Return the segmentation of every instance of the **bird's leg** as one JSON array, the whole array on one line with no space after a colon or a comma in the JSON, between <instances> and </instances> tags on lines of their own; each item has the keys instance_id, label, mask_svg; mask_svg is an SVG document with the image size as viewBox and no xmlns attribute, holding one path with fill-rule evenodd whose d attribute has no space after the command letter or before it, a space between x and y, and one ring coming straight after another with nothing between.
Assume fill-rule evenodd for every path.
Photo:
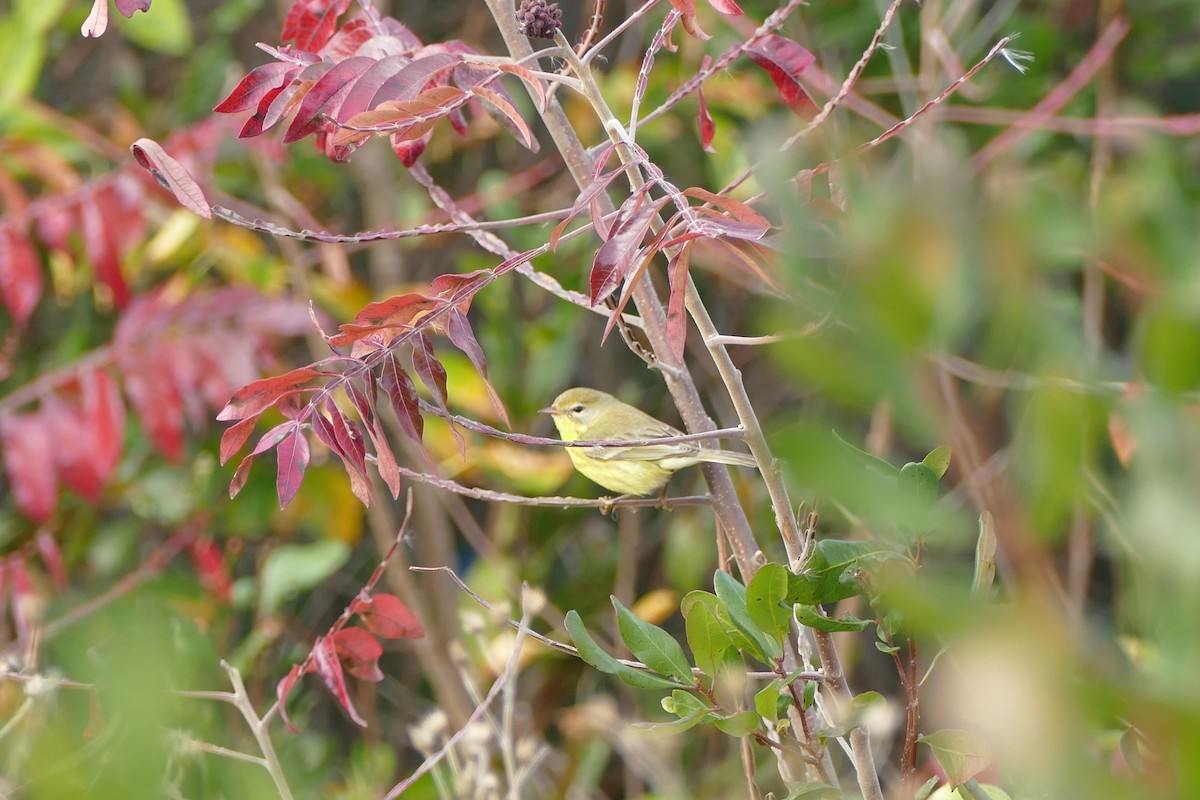
<instances>
[{"instance_id":1,"label":"bird's leg","mask_svg":"<svg viewBox=\"0 0 1200 800\"><path fill-rule=\"evenodd\" d=\"M658 507L665 512L669 513L673 512L673 506L670 502L668 496L668 488L665 484L660 493L658 500Z\"/></svg>"}]
</instances>

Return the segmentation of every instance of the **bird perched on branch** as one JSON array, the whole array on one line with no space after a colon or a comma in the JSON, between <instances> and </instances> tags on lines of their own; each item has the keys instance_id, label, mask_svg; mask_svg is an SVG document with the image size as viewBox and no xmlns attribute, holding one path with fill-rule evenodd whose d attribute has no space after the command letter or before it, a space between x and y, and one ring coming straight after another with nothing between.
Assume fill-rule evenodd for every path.
<instances>
[{"instance_id":1,"label":"bird perched on branch","mask_svg":"<svg viewBox=\"0 0 1200 800\"><path fill-rule=\"evenodd\" d=\"M649 495L663 488L675 471L703 462L709 462L748 467L757 465L751 455L704 447L695 441L636 446L572 447L566 449L576 469L585 476L608 490L629 495ZM683 436L681 431L604 392L588 388L577 387L562 392L550 406L539 411L550 415L563 441L632 441Z\"/></svg>"}]
</instances>

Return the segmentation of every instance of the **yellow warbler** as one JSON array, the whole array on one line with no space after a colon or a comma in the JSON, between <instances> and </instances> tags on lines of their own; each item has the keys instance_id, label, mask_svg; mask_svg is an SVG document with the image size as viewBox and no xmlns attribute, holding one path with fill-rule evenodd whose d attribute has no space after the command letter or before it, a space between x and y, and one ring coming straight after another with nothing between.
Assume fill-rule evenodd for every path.
<instances>
[{"instance_id":1,"label":"yellow warbler","mask_svg":"<svg viewBox=\"0 0 1200 800\"><path fill-rule=\"evenodd\" d=\"M695 442L619 447L565 448L578 472L609 490L628 495L648 495L662 489L675 471L702 462L711 462L752 467L756 464L750 455L703 447ZM683 435L680 431L621 401L609 394L589 388L572 388L559 395L550 406L540 411L551 415L562 440L613 441L664 438Z\"/></svg>"}]
</instances>

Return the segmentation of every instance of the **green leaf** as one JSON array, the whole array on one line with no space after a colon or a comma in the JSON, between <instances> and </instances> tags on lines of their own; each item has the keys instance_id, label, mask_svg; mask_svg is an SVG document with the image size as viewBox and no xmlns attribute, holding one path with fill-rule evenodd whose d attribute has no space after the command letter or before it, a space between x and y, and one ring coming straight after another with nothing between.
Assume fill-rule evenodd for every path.
<instances>
[{"instance_id":1,"label":"green leaf","mask_svg":"<svg viewBox=\"0 0 1200 800\"><path fill-rule=\"evenodd\" d=\"M730 575L722 570L717 570L714 576L714 587L718 597L736 628L743 633L752 644L753 648L750 654L767 665L782 655L780 642L761 631L751 618L747 607L745 587Z\"/></svg>"},{"instance_id":2,"label":"green leaf","mask_svg":"<svg viewBox=\"0 0 1200 800\"><path fill-rule=\"evenodd\" d=\"M123 37L149 50L171 56L185 56L193 45L191 22L184 0L154 0L153 8L145 13L137 13L129 19L119 18L120 33Z\"/></svg>"},{"instance_id":3,"label":"green leaf","mask_svg":"<svg viewBox=\"0 0 1200 800\"><path fill-rule=\"evenodd\" d=\"M995 575L996 563L997 541L993 518L990 512L984 510L979 517L979 531L976 548L974 573L972 584L972 595L977 598L986 599L990 592Z\"/></svg>"},{"instance_id":4,"label":"green leaf","mask_svg":"<svg viewBox=\"0 0 1200 800\"><path fill-rule=\"evenodd\" d=\"M779 719L779 705L778 701L781 696L781 687L779 679L775 679L767 684L754 695L754 705L757 713L768 720L773 724Z\"/></svg>"},{"instance_id":5,"label":"green leaf","mask_svg":"<svg viewBox=\"0 0 1200 800\"><path fill-rule=\"evenodd\" d=\"M992 759L990 749L980 737L968 731L949 729L943 729L928 735L918 737L918 741L930 747L950 786L955 788L976 776L989 765Z\"/></svg>"},{"instance_id":6,"label":"green leaf","mask_svg":"<svg viewBox=\"0 0 1200 800\"><path fill-rule=\"evenodd\" d=\"M728 735L740 737L749 735L759 728L759 718L756 712L748 710L734 713L726 717L717 717L714 722L717 728Z\"/></svg>"},{"instance_id":7,"label":"green leaf","mask_svg":"<svg viewBox=\"0 0 1200 800\"><path fill-rule=\"evenodd\" d=\"M839 789L823 782L812 782L801 784L793 784L789 786L790 791L785 800L841 800L843 794Z\"/></svg>"},{"instance_id":8,"label":"green leaf","mask_svg":"<svg viewBox=\"0 0 1200 800\"><path fill-rule=\"evenodd\" d=\"M939 481L945 475L951 460L951 447L944 445L936 448L928 453L922 461L923 464L930 468Z\"/></svg>"},{"instance_id":9,"label":"green leaf","mask_svg":"<svg viewBox=\"0 0 1200 800\"><path fill-rule=\"evenodd\" d=\"M690 615L692 606L698 603L702 604L708 609L731 640L733 649L759 657L755 654L761 648L733 622L725 605L717 596L711 593L699 590L695 590L686 596L681 604L681 610L686 617ZM718 669L725 663L726 657L715 660L714 669Z\"/></svg>"},{"instance_id":10,"label":"green leaf","mask_svg":"<svg viewBox=\"0 0 1200 800\"><path fill-rule=\"evenodd\" d=\"M884 696L878 692L874 691L865 691L853 697L851 705L852 712L856 713L866 709L870 705L886 702Z\"/></svg>"},{"instance_id":11,"label":"green leaf","mask_svg":"<svg viewBox=\"0 0 1200 800\"><path fill-rule=\"evenodd\" d=\"M699 713L709 713L714 709L693 693L680 689L675 689L669 697L664 697L661 703L665 710L678 716L683 717Z\"/></svg>"},{"instance_id":12,"label":"green leaf","mask_svg":"<svg viewBox=\"0 0 1200 800\"><path fill-rule=\"evenodd\" d=\"M790 632L790 615L788 609L784 604L788 587L788 570L779 564L769 563L760 567L746 588L746 603L750 617L759 629L773 635L780 643Z\"/></svg>"},{"instance_id":13,"label":"green leaf","mask_svg":"<svg viewBox=\"0 0 1200 800\"><path fill-rule=\"evenodd\" d=\"M877 640L875 643L876 648L881 652L890 655L899 652L900 647L896 645L892 645L890 646L885 643Z\"/></svg>"},{"instance_id":14,"label":"green leaf","mask_svg":"<svg viewBox=\"0 0 1200 800\"><path fill-rule=\"evenodd\" d=\"M720 601L715 596L707 593L694 591L684 598L681 608L685 617L685 630L688 642L697 666L708 676L713 677L724 660L726 652L734 645L734 640L720 620L714 607ZM711 600L695 598L689 604L689 599L698 594L706 595Z\"/></svg>"},{"instance_id":15,"label":"green leaf","mask_svg":"<svg viewBox=\"0 0 1200 800\"><path fill-rule=\"evenodd\" d=\"M678 642L665 630L641 619L623 605L615 596L611 596L611 601L618 614L618 627L622 638L634 656L657 672L676 678L681 683L694 683L694 677L689 660Z\"/></svg>"},{"instance_id":16,"label":"green leaf","mask_svg":"<svg viewBox=\"0 0 1200 800\"><path fill-rule=\"evenodd\" d=\"M819 613L815 606L800 604L795 604L794 609L795 619L801 624L813 629L829 632L859 631L870 625L872 621L859 619L851 616L840 619L834 619Z\"/></svg>"},{"instance_id":17,"label":"green leaf","mask_svg":"<svg viewBox=\"0 0 1200 800\"><path fill-rule=\"evenodd\" d=\"M679 719L666 722L641 722L633 723L631 727L636 730L647 733L659 733L663 734L683 732L706 720L709 715L701 712L695 712Z\"/></svg>"},{"instance_id":18,"label":"green leaf","mask_svg":"<svg viewBox=\"0 0 1200 800\"><path fill-rule=\"evenodd\" d=\"M565 617L565 625L582 659L587 663L602 672L615 675L624 682L637 688L650 689L676 688L680 685L660 675L636 669L620 662L600 647L587 631L576 611L570 610Z\"/></svg>"},{"instance_id":19,"label":"green leaf","mask_svg":"<svg viewBox=\"0 0 1200 800\"><path fill-rule=\"evenodd\" d=\"M347 563L351 551L345 543L334 539L327 539L311 543L281 545L268 555L261 571L259 589L259 610L261 614L273 614L287 598L299 592L312 589L325 581Z\"/></svg>"},{"instance_id":20,"label":"green leaf","mask_svg":"<svg viewBox=\"0 0 1200 800\"><path fill-rule=\"evenodd\" d=\"M935 775L920 787L914 795L913 800L926 800L938 786L941 781L940 776Z\"/></svg>"},{"instance_id":21,"label":"green leaf","mask_svg":"<svg viewBox=\"0 0 1200 800\"><path fill-rule=\"evenodd\" d=\"M898 472L897 468L888 462L869 453L849 443L834 431L833 436L852 453L857 460L864 466L876 472L890 476L895 476Z\"/></svg>"},{"instance_id":22,"label":"green leaf","mask_svg":"<svg viewBox=\"0 0 1200 800\"><path fill-rule=\"evenodd\" d=\"M855 541L848 540L826 539L817 542L803 572L789 577L787 602L816 605L834 602L860 593L864 590L856 576L856 570L866 569L884 560L903 557L893 548L876 540Z\"/></svg>"},{"instance_id":23,"label":"green leaf","mask_svg":"<svg viewBox=\"0 0 1200 800\"><path fill-rule=\"evenodd\" d=\"M904 497L908 498L915 503L914 507L921 509L930 507L936 502L938 491L938 479L933 469L923 463L909 462L901 468L898 480L898 485Z\"/></svg>"}]
</instances>

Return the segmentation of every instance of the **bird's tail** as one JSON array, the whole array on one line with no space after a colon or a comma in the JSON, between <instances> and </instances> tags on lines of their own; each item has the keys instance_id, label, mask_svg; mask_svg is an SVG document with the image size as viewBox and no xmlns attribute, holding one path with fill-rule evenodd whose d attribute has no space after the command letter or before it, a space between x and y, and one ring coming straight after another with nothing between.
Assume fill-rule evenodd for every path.
<instances>
[{"instance_id":1,"label":"bird's tail","mask_svg":"<svg viewBox=\"0 0 1200 800\"><path fill-rule=\"evenodd\" d=\"M757 463L751 455L738 452L720 450L713 448L704 448L700 450L699 459L703 461L726 464L736 466L756 468Z\"/></svg>"}]
</instances>

